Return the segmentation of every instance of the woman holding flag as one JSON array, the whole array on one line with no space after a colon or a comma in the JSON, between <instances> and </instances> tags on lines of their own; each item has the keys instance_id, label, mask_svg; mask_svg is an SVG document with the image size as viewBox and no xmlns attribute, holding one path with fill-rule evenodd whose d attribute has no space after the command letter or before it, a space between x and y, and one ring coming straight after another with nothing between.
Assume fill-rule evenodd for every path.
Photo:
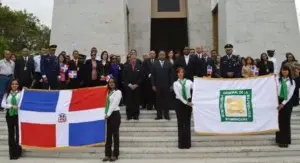
<instances>
[{"instance_id":1,"label":"woman holding flag","mask_svg":"<svg viewBox=\"0 0 300 163\"><path fill-rule=\"evenodd\" d=\"M66 89L67 89L68 71L68 66L66 60L66 56L62 53L60 54L59 54L58 58L60 69L59 77L60 75L59 82L59 87L61 90Z\"/></svg>"},{"instance_id":2,"label":"woman holding flag","mask_svg":"<svg viewBox=\"0 0 300 163\"><path fill-rule=\"evenodd\" d=\"M18 80L15 79L11 81L10 85L7 90L6 93L3 98L1 105L1 107L5 109L6 111L6 119L8 130L8 136L9 152L10 160L14 160L18 159L21 155L22 153L22 149L20 145L19 144L19 131L18 116L18 112L17 112L21 97L21 92L19 89L19 84Z\"/></svg>"},{"instance_id":3,"label":"woman holding flag","mask_svg":"<svg viewBox=\"0 0 300 163\"><path fill-rule=\"evenodd\" d=\"M177 117L178 131L178 148L181 149L189 149L191 146L191 130L190 132L191 124L191 116L193 103L192 105L191 100L191 92L193 83L191 80L187 79L184 78L184 69L180 67L176 69L178 79L177 81L173 83L173 87L176 98L175 103L177 108L175 109Z\"/></svg>"},{"instance_id":4,"label":"woman holding flag","mask_svg":"<svg viewBox=\"0 0 300 163\"><path fill-rule=\"evenodd\" d=\"M121 122L120 109L119 105L122 97L122 95L121 91L116 88L116 82L114 78L110 78L108 81L108 93L106 102L105 113L105 117L107 121L106 137L105 152L105 157L102 162L110 161L111 162L118 160L119 152L119 130ZM112 137L114 141L114 149L112 152Z\"/></svg>"},{"instance_id":5,"label":"woman holding flag","mask_svg":"<svg viewBox=\"0 0 300 163\"><path fill-rule=\"evenodd\" d=\"M291 126L290 128L291 115L293 107L292 101L291 99L293 95L295 88L296 84L292 78L291 70L290 69L287 65L283 65L280 72L278 80L278 84L279 104L278 108L279 114L279 119L278 117L279 123L279 130L281 131L276 132L276 142L280 148L288 148L289 144L291 144Z\"/></svg>"}]
</instances>

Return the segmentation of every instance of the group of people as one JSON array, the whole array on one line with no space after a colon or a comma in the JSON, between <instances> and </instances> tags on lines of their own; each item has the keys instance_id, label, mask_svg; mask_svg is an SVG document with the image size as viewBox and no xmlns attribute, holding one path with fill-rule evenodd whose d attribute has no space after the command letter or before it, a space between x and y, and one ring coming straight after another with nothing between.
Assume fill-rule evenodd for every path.
<instances>
[{"instance_id":1,"label":"group of people","mask_svg":"<svg viewBox=\"0 0 300 163\"><path fill-rule=\"evenodd\" d=\"M156 51L152 51L148 54L143 56L143 60L137 59L137 50L131 50L124 65L121 62L121 57L113 54L109 55L108 51L103 51L100 56L101 60L97 60L97 49L92 47L89 60L81 59L78 51L73 51L71 58L64 51L57 56L55 54L57 46L52 44L48 49L42 49L40 54L36 56L29 55L29 49L25 48L22 51L22 56L13 61L10 51L5 51L5 58L0 61L0 88L1 94L0 98L4 97L2 101L1 107L7 110L6 118L9 130L9 136L10 158L15 159L19 158L22 150L18 143L18 120L17 107L20 100L20 90L24 87L38 89L54 90L61 89L74 89L86 87L104 86L108 86L109 93L107 97L106 108L107 130L107 139L105 147L105 157L102 161L114 161L118 159L119 153L119 129L121 122L120 109L119 105L126 104L126 115L127 120L139 120L140 107L145 108L148 110L156 109L157 113L155 120L159 120L163 119L170 120L169 109L175 109L178 123L178 148L183 149L189 149L191 146L191 133L190 129L191 123L192 108L193 104L191 102L193 80L194 76L214 78L245 78L270 74L277 73L277 64L274 56L275 50L268 50L267 53L262 53L260 59L244 58L233 54L233 45L229 44L224 46L226 55L222 56L218 55L216 51L212 49L211 54L206 50L199 46L194 49L187 47L183 49L183 54L179 53L159 51L157 56ZM276 133L276 140L280 147L287 147L290 143L290 119L293 106L299 105L299 92L300 78L299 73L300 67L292 53L287 53L287 59L282 64L278 75L278 94L280 103L278 107L279 113L279 122L280 132ZM112 139L114 139L114 151L111 150L112 144ZM7 92L4 96L2 92Z\"/></svg>"}]
</instances>

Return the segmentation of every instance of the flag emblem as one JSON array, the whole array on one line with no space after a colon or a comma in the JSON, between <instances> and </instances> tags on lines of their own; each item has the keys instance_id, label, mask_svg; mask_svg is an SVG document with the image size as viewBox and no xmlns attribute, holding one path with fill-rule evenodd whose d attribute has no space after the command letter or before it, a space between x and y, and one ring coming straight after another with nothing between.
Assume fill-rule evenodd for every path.
<instances>
[{"instance_id":1,"label":"flag emblem","mask_svg":"<svg viewBox=\"0 0 300 163\"><path fill-rule=\"evenodd\" d=\"M70 71L69 70L68 75L70 79L74 79L77 78L77 71Z\"/></svg>"},{"instance_id":2,"label":"flag emblem","mask_svg":"<svg viewBox=\"0 0 300 163\"><path fill-rule=\"evenodd\" d=\"M58 121L59 123L63 123L67 121L67 119L66 114L62 113L60 113L58 117Z\"/></svg>"},{"instance_id":3,"label":"flag emblem","mask_svg":"<svg viewBox=\"0 0 300 163\"><path fill-rule=\"evenodd\" d=\"M253 120L252 98L252 90L250 89L246 89L244 90L221 90L220 93L220 109L221 121L224 122L252 122Z\"/></svg>"}]
</instances>

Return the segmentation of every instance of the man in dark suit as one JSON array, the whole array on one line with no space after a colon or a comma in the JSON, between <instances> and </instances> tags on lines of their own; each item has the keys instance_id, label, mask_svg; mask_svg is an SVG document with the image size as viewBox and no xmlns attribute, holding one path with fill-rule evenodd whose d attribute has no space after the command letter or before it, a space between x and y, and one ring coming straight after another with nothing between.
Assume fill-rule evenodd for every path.
<instances>
[{"instance_id":1,"label":"man in dark suit","mask_svg":"<svg viewBox=\"0 0 300 163\"><path fill-rule=\"evenodd\" d=\"M127 120L129 120L133 119L138 120L139 118L139 112L140 114L139 108L141 96L140 87L142 83L144 74L142 64L137 62L136 55L132 54L126 64L124 64L123 77L124 87L126 90L126 108Z\"/></svg>"},{"instance_id":2,"label":"man in dark suit","mask_svg":"<svg viewBox=\"0 0 300 163\"><path fill-rule=\"evenodd\" d=\"M145 90L144 94L146 95L145 99L147 110L152 110L155 104L155 93L152 89L152 85L151 80L153 66L156 60L156 55L155 51L150 51L150 58L144 61L143 65L145 76L145 81L144 79L145 86Z\"/></svg>"},{"instance_id":3,"label":"man in dark suit","mask_svg":"<svg viewBox=\"0 0 300 163\"><path fill-rule=\"evenodd\" d=\"M22 57L18 58L15 63L15 78L17 78L19 80L21 89L23 87L31 88L33 79L34 73L34 62L33 57L29 55L29 49L27 48L23 48L22 53Z\"/></svg>"},{"instance_id":4,"label":"man in dark suit","mask_svg":"<svg viewBox=\"0 0 300 163\"><path fill-rule=\"evenodd\" d=\"M52 90L58 89L59 85L58 80L59 82L60 77L59 75L60 69L56 55L55 57L55 53L57 46L58 45L51 45L50 48L50 52L42 57L41 60L41 71L43 82L43 89L48 89L50 88Z\"/></svg>"},{"instance_id":5,"label":"man in dark suit","mask_svg":"<svg viewBox=\"0 0 300 163\"><path fill-rule=\"evenodd\" d=\"M201 77L206 76L212 76L215 70L216 69L214 60L210 57L208 55L208 51L205 49L204 49L202 54L202 58L199 58L198 61L197 67L198 65L197 72L197 76Z\"/></svg>"},{"instance_id":6,"label":"man in dark suit","mask_svg":"<svg viewBox=\"0 0 300 163\"><path fill-rule=\"evenodd\" d=\"M189 47L185 47L183 51L184 55L179 57L175 62L174 64L174 68L177 69L179 67L183 67L185 71L185 78L189 79L193 81L193 77L197 75L197 71L196 71L198 66L196 65L200 62L197 62L197 57L195 56L190 55L189 51Z\"/></svg>"},{"instance_id":7,"label":"man in dark suit","mask_svg":"<svg viewBox=\"0 0 300 163\"><path fill-rule=\"evenodd\" d=\"M82 71L84 64L80 59L79 61L79 53L76 49L74 52L73 50L73 59L69 61L68 66L69 64L69 88L72 89L76 89L81 87L83 83L83 78L81 77ZM71 73L74 74L74 73L78 75L71 75Z\"/></svg>"},{"instance_id":8,"label":"man in dark suit","mask_svg":"<svg viewBox=\"0 0 300 163\"><path fill-rule=\"evenodd\" d=\"M220 70L221 76L221 77L226 78L237 78L241 77L241 68L239 60L237 56L232 54L233 52L233 45L229 44L228 44L224 46L226 53L226 55L221 58Z\"/></svg>"},{"instance_id":9,"label":"man in dark suit","mask_svg":"<svg viewBox=\"0 0 300 163\"><path fill-rule=\"evenodd\" d=\"M164 118L168 120L170 120L169 111L169 106L168 106L170 99L170 90L174 80L173 79L173 68L171 63L167 60L165 60L166 56L166 54L164 51L160 51L159 54L159 60L156 60L153 66L151 80L152 78L152 87L153 89L156 93L156 99L157 107L156 105L157 111L157 116L154 120L158 120L162 119L162 114L164 114Z\"/></svg>"}]
</instances>

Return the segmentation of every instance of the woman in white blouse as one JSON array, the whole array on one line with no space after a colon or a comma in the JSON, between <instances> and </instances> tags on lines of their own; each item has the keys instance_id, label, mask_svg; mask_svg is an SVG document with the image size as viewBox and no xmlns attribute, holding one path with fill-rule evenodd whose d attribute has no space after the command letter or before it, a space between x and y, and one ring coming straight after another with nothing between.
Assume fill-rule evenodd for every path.
<instances>
[{"instance_id":1,"label":"woman in white blouse","mask_svg":"<svg viewBox=\"0 0 300 163\"><path fill-rule=\"evenodd\" d=\"M291 115L293 107L292 101L291 99L293 95L295 89L295 85L296 85L292 77L291 71L289 67L285 65L283 65L280 72L277 84L278 84L278 88L279 104L278 108L279 112L279 132L276 132L276 142L280 148L288 148L289 144L291 144L291 126L290 128Z\"/></svg>"},{"instance_id":2,"label":"woman in white blouse","mask_svg":"<svg viewBox=\"0 0 300 163\"><path fill-rule=\"evenodd\" d=\"M15 160L19 158L21 156L22 150L21 146L19 144L19 133L18 114L18 107L20 102L21 96L21 92L19 89L19 84L18 80L14 79L15 80L12 80L8 89L2 100L1 107L5 109L6 111L6 119L8 130L9 151L9 155L11 160Z\"/></svg>"},{"instance_id":3,"label":"woman in white blouse","mask_svg":"<svg viewBox=\"0 0 300 163\"><path fill-rule=\"evenodd\" d=\"M175 71L177 72L178 80L173 83L174 92L176 96L176 101L175 99L176 107L176 111L178 126L178 148L181 149L189 149L191 146L191 130L190 132L191 124L191 120L192 108L193 104L191 102L191 93L193 82L190 80L184 78L184 69L180 67Z\"/></svg>"},{"instance_id":4,"label":"woman in white blouse","mask_svg":"<svg viewBox=\"0 0 300 163\"><path fill-rule=\"evenodd\" d=\"M119 130L121 122L120 109L119 105L122 97L122 94L120 90L117 90L116 86L116 82L114 78L111 78L108 82L108 93L106 103L105 113L106 115L105 117L107 121L106 141L105 148L105 157L102 162L110 161L111 162L118 160L119 152ZM112 152L112 137L114 141L114 149Z\"/></svg>"}]
</instances>

